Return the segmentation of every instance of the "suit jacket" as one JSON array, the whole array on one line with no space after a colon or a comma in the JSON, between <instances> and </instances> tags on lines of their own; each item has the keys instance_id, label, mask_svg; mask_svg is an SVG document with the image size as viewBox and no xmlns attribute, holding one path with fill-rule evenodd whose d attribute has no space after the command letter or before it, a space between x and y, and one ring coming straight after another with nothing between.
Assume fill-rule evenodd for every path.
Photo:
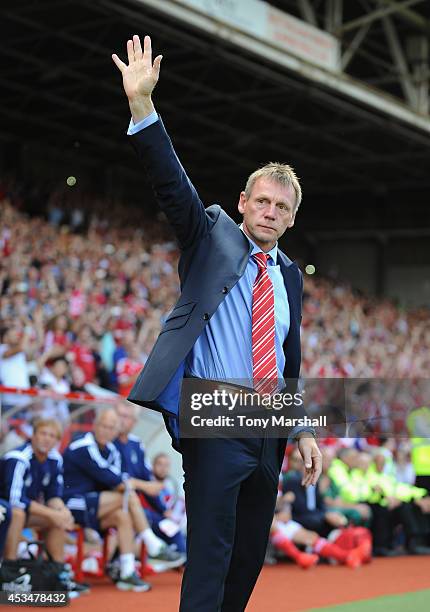
<instances>
[{"instance_id":1,"label":"suit jacket","mask_svg":"<svg viewBox=\"0 0 430 612\"><path fill-rule=\"evenodd\" d=\"M244 273L252 247L240 228L218 204L205 208L177 157L160 117L159 121L130 137L131 141L143 163L159 205L166 215L176 235L181 251L178 269L180 280L181 294L174 308L167 318L151 353L128 398L132 402L162 412L175 448L179 450L179 400L182 380L184 375L184 361L212 315ZM290 328L283 346L285 361L284 378L298 379L301 359L300 340L301 306L303 283L302 275L296 264L278 249L278 261L287 289L290 311ZM285 445L279 450L283 457Z\"/></svg>"}]
</instances>

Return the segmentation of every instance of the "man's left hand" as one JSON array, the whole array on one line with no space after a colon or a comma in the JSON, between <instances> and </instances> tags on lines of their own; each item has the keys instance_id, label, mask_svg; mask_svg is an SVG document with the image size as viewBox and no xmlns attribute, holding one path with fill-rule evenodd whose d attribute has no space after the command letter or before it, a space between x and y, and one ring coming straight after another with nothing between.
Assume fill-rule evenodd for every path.
<instances>
[{"instance_id":1,"label":"man's left hand","mask_svg":"<svg viewBox=\"0 0 430 612\"><path fill-rule=\"evenodd\" d=\"M303 433L298 440L298 448L303 460L305 469L302 481L302 485L306 487L310 485L316 485L317 481L321 474L322 468L322 456L314 437L309 434Z\"/></svg>"}]
</instances>

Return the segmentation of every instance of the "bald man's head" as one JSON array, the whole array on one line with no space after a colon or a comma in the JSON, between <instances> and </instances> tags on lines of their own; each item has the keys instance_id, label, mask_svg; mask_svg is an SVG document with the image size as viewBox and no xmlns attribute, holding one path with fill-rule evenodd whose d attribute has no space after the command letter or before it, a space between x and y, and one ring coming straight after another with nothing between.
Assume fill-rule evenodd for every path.
<instances>
[{"instance_id":1,"label":"bald man's head","mask_svg":"<svg viewBox=\"0 0 430 612\"><path fill-rule=\"evenodd\" d=\"M115 409L106 409L98 413L94 421L93 428L94 436L98 444L103 447L116 438L119 431L119 419Z\"/></svg>"},{"instance_id":2,"label":"bald man's head","mask_svg":"<svg viewBox=\"0 0 430 612\"><path fill-rule=\"evenodd\" d=\"M117 403L115 407L115 411L119 418L120 435L128 436L137 423L140 410L138 405L123 401Z\"/></svg>"}]
</instances>

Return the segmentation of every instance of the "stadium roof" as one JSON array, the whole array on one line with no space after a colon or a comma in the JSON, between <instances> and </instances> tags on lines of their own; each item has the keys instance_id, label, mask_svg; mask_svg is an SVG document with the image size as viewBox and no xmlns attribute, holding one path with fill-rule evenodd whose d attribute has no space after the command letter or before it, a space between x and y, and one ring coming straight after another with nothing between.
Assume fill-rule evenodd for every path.
<instances>
[{"instance_id":1,"label":"stadium roof","mask_svg":"<svg viewBox=\"0 0 430 612\"><path fill-rule=\"evenodd\" d=\"M152 35L154 51L164 53L161 76L154 98L189 173L207 202L217 201L234 209L238 193L250 171L267 160L287 161L295 167L303 182L305 199L301 214L307 227L363 229L429 227L426 206L430 184L430 120L428 114L430 3L419 0L357 0L345 2L338 0L271 0L273 5L337 36L342 42L342 73L405 109L418 122L403 121L310 78L308 74L288 69L238 46L226 36L219 37L174 17L166 9L171 0L91 0L34 1L18 0L0 7L3 29L0 62L3 92L0 104L0 132L6 153L16 142L79 157L107 181L125 181L129 193L139 194L143 175L125 136L129 115L119 76L111 60L112 51L124 55L125 42L133 33Z\"/></svg>"}]
</instances>

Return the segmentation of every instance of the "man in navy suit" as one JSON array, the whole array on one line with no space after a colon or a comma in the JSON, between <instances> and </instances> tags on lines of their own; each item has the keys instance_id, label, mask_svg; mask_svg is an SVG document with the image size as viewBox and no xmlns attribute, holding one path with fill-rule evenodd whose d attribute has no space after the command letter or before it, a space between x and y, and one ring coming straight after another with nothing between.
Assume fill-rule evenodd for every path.
<instances>
[{"instance_id":1,"label":"man in navy suit","mask_svg":"<svg viewBox=\"0 0 430 612\"><path fill-rule=\"evenodd\" d=\"M244 218L240 227L217 205L205 208L178 159L160 118L153 106L151 95L158 80L162 55L152 61L151 40L146 35L143 51L138 35L127 42L128 65L116 55L111 56L121 73L132 116L128 133L143 163L159 204L172 226L181 250L179 265L181 296L165 323L144 368L129 395L128 400L162 413L174 447L182 453L188 525L187 538L187 565L182 584L180 612L239 612L245 609L262 566L276 501L278 480L286 443L286 438L193 438L181 436L179 415L180 395L184 377L219 381L250 380L266 389L276 380L299 378L302 276L298 268L278 247L278 239L293 223L301 197L300 185L291 167L281 164L270 164L252 174L240 195L238 207ZM321 455L312 429L295 427L289 434L296 439L305 464L304 485L315 484L321 471Z\"/></svg>"}]
</instances>

